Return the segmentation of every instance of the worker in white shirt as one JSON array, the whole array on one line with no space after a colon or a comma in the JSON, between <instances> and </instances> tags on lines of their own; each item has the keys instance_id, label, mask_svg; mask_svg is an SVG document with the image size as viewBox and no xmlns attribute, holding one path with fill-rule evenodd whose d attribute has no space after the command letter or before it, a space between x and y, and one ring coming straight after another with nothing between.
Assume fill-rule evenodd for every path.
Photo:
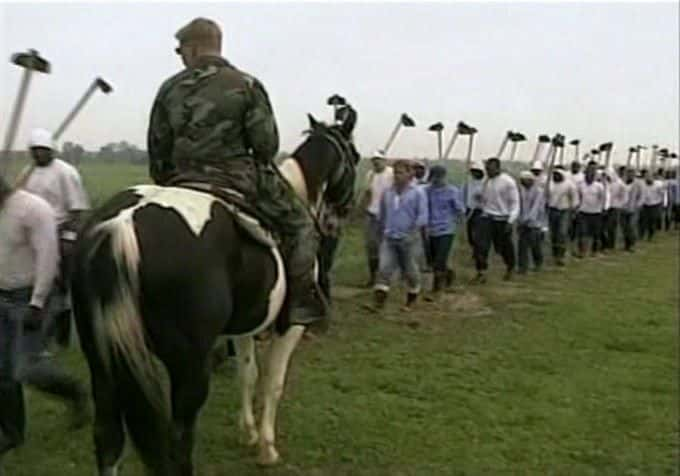
<instances>
[{"instance_id":1,"label":"worker in white shirt","mask_svg":"<svg viewBox=\"0 0 680 476\"><path fill-rule=\"evenodd\" d=\"M659 194L662 196L662 203L658 213L656 223L657 231L661 231L663 229L664 221L664 212L668 205L669 198L668 197L668 189L666 181L664 177L664 172L663 168L659 168L656 172L654 179L654 185L657 192Z\"/></svg>"},{"instance_id":2,"label":"worker in white shirt","mask_svg":"<svg viewBox=\"0 0 680 476\"><path fill-rule=\"evenodd\" d=\"M673 225L673 230L677 230L680 229L680 182L676 168L673 170L669 171L668 193L669 201L669 206L671 210L671 221Z\"/></svg>"},{"instance_id":3,"label":"worker in white shirt","mask_svg":"<svg viewBox=\"0 0 680 476\"><path fill-rule=\"evenodd\" d=\"M366 286L372 288L375 284L376 277L379 266L379 250L382 239L379 220L380 205L383 193L393 185L393 169L387 165L385 157L381 151L376 151L371 158L372 169L367 173L362 201L362 205L365 211L365 246L367 257L369 273L369 279Z\"/></svg>"},{"instance_id":4,"label":"worker in white shirt","mask_svg":"<svg viewBox=\"0 0 680 476\"><path fill-rule=\"evenodd\" d=\"M482 193L482 204L483 208L479 231L480 247L480 255L476 263L477 274L472 283L486 283L486 272L488 268L488 258L492 243L496 252L501 255L506 267L506 271L503 279L507 281L511 279L515 266L515 248L513 242L513 226L519 215L520 209L519 191L516 181L509 175L501 171L501 164L500 159L493 157L487 160L485 164L487 178L484 183Z\"/></svg>"},{"instance_id":5,"label":"worker in white shirt","mask_svg":"<svg viewBox=\"0 0 680 476\"><path fill-rule=\"evenodd\" d=\"M70 262L78 231L83 220L84 212L91 207L79 173L73 166L56 157L56 149L51 132L43 129L34 129L31 133L29 143L29 151L34 164L30 169L22 171L21 188L42 198L50 204L55 212L58 230L60 249L60 267L55 288L55 295L52 301L54 313L48 317L46 332L48 338L54 335L61 346L67 347L70 339L71 319L67 285L71 267Z\"/></svg>"},{"instance_id":6,"label":"worker in white shirt","mask_svg":"<svg viewBox=\"0 0 680 476\"><path fill-rule=\"evenodd\" d=\"M471 249L473 258L476 263L479 258L480 248L479 232L483 206L482 203L482 193L485 175L484 174L484 167L481 162L473 161L470 165L468 182L463 186L462 192L466 210L466 229L467 239Z\"/></svg>"},{"instance_id":7,"label":"worker in white shirt","mask_svg":"<svg viewBox=\"0 0 680 476\"><path fill-rule=\"evenodd\" d=\"M535 184L540 188L544 188L547 182L547 178L544 172L544 166L542 160L537 160L532 163L530 168L530 172L534 175L535 179Z\"/></svg>"},{"instance_id":8,"label":"worker in white shirt","mask_svg":"<svg viewBox=\"0 0 680 476\"><path fill-rule=\"evenodd\" d=\"M608 197L608 206L605 211L606 217L604 221L606 225L604 232L604 237L603 246L604 250L615 251L617 239L617 234L621 217L621 213L626 201L626 191L622 181L613 168L609 168L605 173L605 184Z\"/></svg>"},{"instance_id":9,"label":"worker in white shirt","mask_svg":"<svg viewBox=\"0 0 680 476\"><path fill-rule=\"evenodd\" d=\"M658 229L658 222L659 224L661 210L664 202L665 194L663 183L655 179L648 170L642 170L643 177L642 194L642 207L640 211L640 238L647 236L648 241L651 241Z\"/></svg>"},{"instance_id":10,"label":"worker in white shirt","mask_svg":"<svg viewBox=\"0 0 680 476\"><path fill-rule=\"evenodd\" d=\"M542 217L545 213L545 199L543 190L535 184L535 176L529 171L521 171L520 176L520 187L519 191L520 203L520 213L517 221L518 225L517 233L518 237L517 254L519 274L526 274L529 268L529 258L530 254L534 266L533 270L537 272L541 270L543 262L543 256L541 236Z\"/></svg>"},{"instance_id":11,"label":"worker in white shirt","mask_svg":"<svg viewBox=\"0 0 680 476\"><path fill-rule=\"evenodd\" d=\"M636 176L636 172L634 168L628 168L625 175L625 179L623 183L624 197L621 215L621 227L624 243L624 250L633 253L638 235L638 227L639 213L642 206L643 198L642 182Z\"/></svg>"},{"instance_id":12,"label":"worker in white shirt","mask_svg":"<svg viewBox=\"0 0 680 476\"><path fill-rule=\"evenodd\" d=\"M26 417L22 385L27 384L41 391L51 394L71 403L75 426L82 426L87 416L87 394L83 385L57 367L52 359L44 355L44 338L42 330L49 298L58 267L58 249L57 228L54 211L44 199L22 190L14 190L0 177L0 276L0 461L6 452L23 444L25 433Z\"/></svg>"},{"instance_id":13,"label":"worker in white shirt","mask_svg":"<svg viewBox=\"0 0 680 476\"><path fill-rule=\"evenodd\" d=\"M599 250L599 238L601 227L602 213L604 209L605 193L602 183L595 181L597 163L591 161L588 163L585 174L585 179L578 188L579 201L578 214L578 220L579 226L578 233L578 245L579 251L577 257L581 258L585 257L589 248L594 257Z\"/></svg>"},{"instance_id":14,"label":"worker in white shirt","mask_svg":"<svg viewBox=\"0 0 680 476\"><path fill-rule=\"evenodd\" d=\"M581 170L581 163L578 161L573 161L571 164L571 169L569 178L571 179L575 186L577 186L585 180L584 174Z\"/></svg>"},{"instance_id":15,"label":"worker in white shirt","mask_svg":"<svg viewBox=\"0 0 680 476\"><path fill-rule=\"evenodd\" d=\"M575 207L570 211L569 215L568 238L573 247L576 242L578 226L578 213ZM577 189L577 191L579 186L585 179L584 173L581 170L582 167L580 161L576 160L571 163L571 169L569 178Z\"/></svg>"},{"instance_id":16,"label":"worker in white shirt","mask_svg":"<svg viewBox=\"0 0 680 476\"><path fill-rule=\"evenodd\" d=\"M548 218L552 251L554 261L557 266L564 266L569 222L571 210L575 209L578 205L578 192L574 182L566 177L566 172L560 169L554 169L553 175L549 191L548 202Z\"/></svg>"}]
</instances>

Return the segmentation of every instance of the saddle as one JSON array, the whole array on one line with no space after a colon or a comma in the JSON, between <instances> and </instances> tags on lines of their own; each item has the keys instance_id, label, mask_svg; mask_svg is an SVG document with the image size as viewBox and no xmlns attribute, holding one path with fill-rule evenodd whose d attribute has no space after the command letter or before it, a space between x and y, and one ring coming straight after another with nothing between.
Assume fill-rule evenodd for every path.
<instances>
[{"instance_id":1,"label":"saddle","mask_svg":"<svg viewBox=\"0 0 680 476\"><path fill-rule=\"evenodd\" d=\"M275 248L280 246L280 238L272 232L275 228L272 224L267 222L248 201L244 195L233 189L204 182L196 181L179 181L176 183L172 183L171 186L188 189L209 194L216 198L221 205L230 212L239 228L255 241L269 248Z\"/></svg>"}]
</instances>

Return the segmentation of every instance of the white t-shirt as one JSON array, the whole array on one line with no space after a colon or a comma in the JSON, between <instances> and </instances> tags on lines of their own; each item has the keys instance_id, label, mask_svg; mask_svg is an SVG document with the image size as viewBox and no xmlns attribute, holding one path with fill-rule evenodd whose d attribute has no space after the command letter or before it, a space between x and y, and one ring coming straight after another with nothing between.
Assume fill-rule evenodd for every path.
<instances>
[{"instance_id":1,"label":"white t-shirt","mask_svg":"<svg viewBox=\"0 0 680 476\"><path fill-rule=\"evenodd\" d=\"M384 192L393 185L393 169L388 166L381 173L376 173L373 169L369 170L366 179L367 188L370 190L370 202L366 210L373 215L378 216L380 209L380 203Z\"/></svg>"},{"instance_id":2,"label":"white t-shirt","mask_svg":"<svg viewBox=\"0 0 680 476\"><path fill-rule=\"evenodd\" d=\"M506 173L501 173L494 178L488 177L483 186L482 200L483 208L483 213L494 219L506 219L511 225L519 217L520 207L519 191L515 180Z\"/></svg>"},{"instance_id":3,"label":"white t-shirt","mask_svg":"<svg viewBox=\"0 0 680 476\"><path fill-rule=\"evenodd\" d=\"M651 185L644 181L643 184L643 205L650 206L663 205L666 200L666 192L663 181L659 180L654 180Z\"/></svg>"},{"instance_id":4,"label":"white t-shirt","mask_svg":"<svg viewBox=\"0 0 680 476\"><path fill-rule=\"evenodd\" d=\"M575 174L573 173L569 173L571 181L578 187L585 179L585 177L583 172L579 172Z\"/></svg>"},{"instance_id":5,"label":"white t-shirt","mask_svg":"<svg viewBox=\"0 0 680 476\"><path fill-rule=\"evenodd\" d=\"M623 209L628 201L628 191L624 185L623 181L618 178L614 178L611 183L609 183L607 187L609 191L610 197L610 207L614 209Z\"/></svg>"},{"instance_id":6,"label":"white t-shirt","mask_svg":"<svg viewBox=\"0 0 680 476\"><path fill-rule=\"evenodd\" d=\"M69 212L89 209L89 201L79 173L75 168L66 162L56 158L45 167L34 167L22 188L46 200L54 208L58 226L67 220Z\"/></svg>"},{"instance_id":7,"label":"white t-shirt","mask_svg":"<svg viewBox=\"0 0 680 476\"><path fill-rule=\"evenodd\" d=\"M53 210L44 199L22 190L17 190L8 197L0 210L0 290L15 290L23 288L33 287L30 304L42 308L50 291L57 272L59 256L58 252L57 227Z\"/></svg>"},{"instance_id":8,"label":"white t-shirt","mask_svg":"<svg viewBox=\"0 0 680 476\"><path fill-rule=\"evenodd\" d=\"M605 202L605 191L602 183L594 181L590 184L584 181L578 187L580 205L578 210L581 212L591 214L603 213Z\"/></svg>"},{"instance_id":9,"label":"white t-shirt","mask_svg":"<svg viewBox=\"0 0 680 476\"><path fill-rule=\"evenodd\" d=\"M576 185L569 179L565 179L561 182L557 182L551 181L549 193L549 200L548 207L560 210L567 210L576 207L578 204L578 195Z\"/></svg>"}]
</instances>

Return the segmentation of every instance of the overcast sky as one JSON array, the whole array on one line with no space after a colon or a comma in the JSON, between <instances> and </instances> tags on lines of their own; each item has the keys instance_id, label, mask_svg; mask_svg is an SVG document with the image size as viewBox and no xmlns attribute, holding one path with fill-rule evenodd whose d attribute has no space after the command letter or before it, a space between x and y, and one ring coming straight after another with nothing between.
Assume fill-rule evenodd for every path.
<instances>
[{"instance_id":1,"label":"overcast sky","mask_svg":"<svg viewBox=\"0 0 680 476\"><path fill-rule=\"evenodd\" d=\"M39 126L55 129L96 75L110 81L116 90L110 96L96 95L63 137L95 150L108 141L128 140L144 148L149 111L159 84L181 67L173 34L196 15L214 19L223 27L224 55L238 67L260 78L270 93L281 133L281 149L290 151L300 142L308 111L323 119L331 119L331 110L324 102L333 92L345 96L359 112L356 143L364 155L383 145L401 112L409 112L419 127L401 131L390 153L403 157L436 155L436 138L426 127L442 120L446 139L457 121L463 120L479 128L474 154L482 158L495 153L506 129L520 130L532 140L519 151L525 157L531 154L537 134L562 132L569 138L582 138L586 148L612 139L620 159L629 145L640 143L678 147L679 63L677 2L604 4L582 3L359 3L184 3L24 3L0 5L0 57L8 59L12 52L35 48L53 64L53 74L34 76L16 144L26 144L29 128ZM0 132L3 136L18 88L22 71L6 62L0 71ZM464 156L464 141L459 142L453 155Z\"/></svg>"}]
</instances>

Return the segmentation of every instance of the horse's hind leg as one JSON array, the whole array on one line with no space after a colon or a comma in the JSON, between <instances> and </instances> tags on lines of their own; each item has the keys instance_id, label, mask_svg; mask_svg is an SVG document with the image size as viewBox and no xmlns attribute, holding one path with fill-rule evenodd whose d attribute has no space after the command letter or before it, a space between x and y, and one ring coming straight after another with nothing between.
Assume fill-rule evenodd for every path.
<instances>
[{"instance_id":1,"label":"horse's hind leg","mask_svg":"<svg viewBox=\"0 0 680 476\"><path fill-rule=\"evenodd\" d=\"M181 369L170 369L172 388L171 399L172 397L173 429L175 441L175 451L173 456L176 466L178 476L193 476L193 452L196 420L200 410L207 398L209 391L210 369L207 360L208 353L206 351L206 359L197 358L196 364L188 365L183 365Z\"/></svg>"},{"instance_id":2,"label":"horse's hind leg","mask_svg":"<svg viewBox=\"0 0 680 476\"><path fill-rule=\"evenodd\" d=\"M259 456L259 463L263 465L271 465L278 462L279 456L275 446L275 429L277 408L283 391L289 362L291 356L305 330L305 326L294 325L288 329L286 333L280 336L274 334L266 361L265 375L263 388L264 392L264 406L261 424Z\"/></svg>"},{"instance_id":3,"label":"horse's hind leg","mask_svg":"<svg viewBox=\"0 0 680 476\"><path fill-rule=\"evenodd\" d=\"M92 384L95 407L94 438L98 471L100 476L117 476L119 463L121 458L125 442L125 435L121 411L115 387L106 375L92 372Z\"/></svg>"},{"instance_id":4,"label":"horse's hind leg","mask_svg":"<svg viewBox=\"0 0 680 476\"><path fill-rule=\"evenodd\" d=\"M238 362L238 370L241 388L241 410L239 416L239 425L244 435L246 444L250 446L257 444L259 439L259 435L256 425L253 408L254 393L258 377L258 369L256 360L254 339L251 337L237 337L234 340Z\"/></svg>"}]
</instances>

